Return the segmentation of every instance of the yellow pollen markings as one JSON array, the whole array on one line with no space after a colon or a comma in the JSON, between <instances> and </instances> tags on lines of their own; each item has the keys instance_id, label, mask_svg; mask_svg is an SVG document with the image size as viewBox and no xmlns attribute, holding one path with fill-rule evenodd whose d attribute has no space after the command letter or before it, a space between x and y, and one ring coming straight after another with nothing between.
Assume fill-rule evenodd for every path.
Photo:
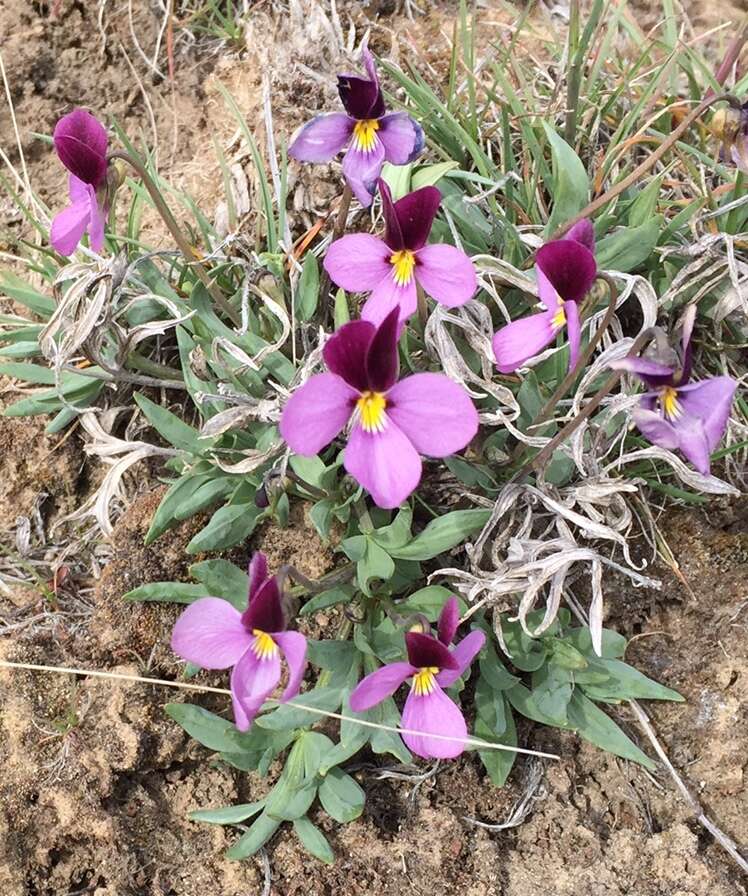
<instances>
[{"instance_id":1,"label":"yellow pollen markings","mask_svg":"<svg viewBox=\"0 0 748 896\"><path fill-rule=\"evenodd\" d=\"M253 652L261 660L266 660L271 658L276 655L278 648L272 637L267 633L258 629L253 629L252 633L255 637L255 641L252 647Z\"/></svg>"},{"instance_id":2,"label":"yellow pollen markings","mask_svg":"<svg viewBox=\"0 0 748 896\"><path fill-rule=\"evenodd\" d=\"M378 392L364 391L356 402L360 418L362 428L367 432L380 432L384 430L386 421L385 409L387 404L385 396Z\"/></svg>"},{"instance_id":3,"label":"yellow pollen markings","mask_svg":"<svg viewBox=\"0 0 748 896\"><path fill-rule=\"evenodd\" d=\"M394 269L394 278L397 285L402 287L406 285L412 280L415 263L415 256L413 252L407 249L403 249L395 252L391 255L389 260Z\"/></svg>"},{"instance_id":4,"label":"yellow pollen markings","mask_svg":"<svg viewBox=\"0 0 748 896\"><path fill-rule=\"evenodd\" d=\"M566 315L562 300L559 295L557 298L558 307L552 319L552 326L557 329L558 329L566 325L567 321Z\"/></svg>"},{"instance_id":5,"label":"yellow pollen markings","mask_svg":"<svg viewBox=\"0 0 748 896\"><path fill-rule=\"evenodd\" d=\"M682 413L682 408L678 399L678 394L676 389L670 386L666 386L660 394L660 403L665 417L670 420L678 419Z\"/></svg>"},{"instance_id":6,"label":"yellow pollen markings","mask_svg":"<svg viewBox=\"0 0 748 896\"><path fill-rule=\"evenodd\" d=\"M356 122L353 132L354 137L354 141L358 150L367 153L372 151L376 143L376 133L379 129L380 125L378 120L374 119L368 120L360 120Z\"/></svg>"},{"instance_id":7,"label":"yellow pollen markings","mask_svg":"<svg viewBox=\"0 0 748 896\"><path fill-rule=\"evenodd\" d=\"M430 694L434 689L436 685L435 678L439 671L439 667L423 667L414 675L412 688L416 696L424 696Z\"/></svg>"}]
</instances>

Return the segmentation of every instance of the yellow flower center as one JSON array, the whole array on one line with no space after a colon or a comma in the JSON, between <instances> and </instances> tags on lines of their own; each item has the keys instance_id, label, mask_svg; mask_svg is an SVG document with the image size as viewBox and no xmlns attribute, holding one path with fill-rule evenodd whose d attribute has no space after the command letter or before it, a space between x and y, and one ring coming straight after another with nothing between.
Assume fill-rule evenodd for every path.
<instances>
[{"instance_id":1,"label":"yellow flower center","mask_svg":"<svg viewBox=\"0 0 748 896\"><path fill-rule=\"evenodd\" d=\"M385 396L378 392L364 391L356 402L362 428L367 432L380 432L384 430L386 422L385 408L387 404Z\"/></svg>"},{"instance_id":2,"label":"yellow flower center","mask_svg":"<svg viewBox=\"0 0 748 896\"><path fill-rule=\"evenodd\" d=\"M670 386L666 386L660 394L660 403L665 417L670 420L676 420L682 415L682 408L678 398L677 390Z\"/></svg>"},{"instance_id":3,"label":"yellow flower center","mask_svg":"<svg viewBox=\"0 0 748 896\"><path fill-rule=\"evenodd\" d=\"M378 120L374 119L368 120L360 120L356 122L353 132L354 142L358 150L367 153L373 150L376 142L376 133L379 129L380 125Z\"/></svg>"},{"instance_id":4,"label":"yellow flower center","mask_svg":"<svg viewBox=\"0 0 748 896\"><path fill-rule=\"evenodd\" d=\"M413 252L407 249L403 249L395 252L391 255L389 260L394 269L394 278L397 285L402 287L406 285L411 281L415 264L415 256Z\"/></svg>"},{"instance_id":5,"label":"yellow flower center","mask_svg":"<svg viewBox=\"0 0 748 896\"><path fill-rule=\"evenodd\" d=\"M567 319L562 299L558 295L557 297L558 307L552 319L552 325L554 329L559 329L566 325Z\"/></svg>"},{"instance_id":6,"label":"yellow flower center","mask_svg":"<svg viewBox=\"0 0 748 896\"><path fill-rule=\"evenodd\" d=\"M423 667L414 675L412 688L416 696L422 696L430 694L434 689L436 685L435 678L439 671L439 667Z\"/></svg>"},{"instance_id":7,"label":"yellow flower center","mask_svg":"<svg viewBox=\"0 0 748 896\"><path fill-rule=\"evenodd\" d=\"M267 633L258 629L253 629L252 634L256 637L251 649L260 660L268 660L275 656L278 652L278 648L272 637Z\"/></svg>"}]
</instances>

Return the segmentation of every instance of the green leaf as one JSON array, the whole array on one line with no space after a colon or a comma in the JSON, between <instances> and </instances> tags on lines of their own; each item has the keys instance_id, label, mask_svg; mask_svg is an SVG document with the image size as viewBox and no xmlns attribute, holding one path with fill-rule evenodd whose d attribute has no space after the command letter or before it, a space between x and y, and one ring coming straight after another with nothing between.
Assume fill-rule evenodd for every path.
<instances>
[{"instance_id":1,"label":"green leaf","mask_svg":"<svg viewBox=\"0 0 748 896\"><path fill-rule=\"evenodd\" d=\"M514 764L517 755L514 751L496 750L479 750L478 754L494 786L503 787ZM517 747L517 736L515 722L508 702L504 697L504 707L505 729L501 736L497 737L480 717L476 719L475 728L475 734L478 738L512 747Z\"/></svg>"},{"instance_id":2,"label":"green leaf","mask_svg":"<svg viewBox=\"0 0 748 896\"><path fill-rule=\"evenodd\" d=\"M321 592L304 604L299 611L299 616L305 616L334 605L349 603L355 592L354 587L347 585L342 585L331 589Z\"/></svg>"},{"instance_id":3,"label":"green leaf","mask_svg":"<svg viewBox=\"0 0 748 896\"><path fill-rule=\"evenodd\" d=\"M567 709L572 693L572 684L564 674L564 670L558 669L552 665L546 665L534 674L532 680L532 695L536 706L541 713L558 725L565 726L567 722Z\"/></svg>"},{"instance_id":4,"label":"green leaf","mask_svg":"<svg viewBox=\"0 0 748 896\"><path fill-rule=\"evenodd\" d=\"M424 166L419 166L412 174L410 186L410 191L414 191L421 188L435 185L445 176L451 171L459 167L458 162L451 160L445 162Z\"/></svg>"},{"instance_id":5,"label":"green leaf","mask_svg":"<svg viewBox=\"0 0 748 896\"><path fill-rule=\"evenodd\" d=\"M453 511L433 520L410 542L403 547L392 550L392 556L398 559L415 560L419 561L428 560L458 545L483 528L490 516L490 511L476 509Z\"/></svg>"},{"instance_id":6,"label":"green leaf","mask_svg":"<svg viewBox=\"0 0 748 896\"><path fill-rule=\"evenodd\" d=\"M306 814L317 793L317 785L314 775L310 776L306 775L305 745L303 736L297 739L286 760L282 774L267 799L265 811L274 818L285 820L294 820Z\"/></svg>"},{"instance_id":7,"label":"green leaf","mask_svg":"<svg viewBox=\"0 0 748 896\"><path fill-rule=\"evenodd\" d=\"M546 228L546 235L550 235L561 225L576 215L589 201L589 180L583 164L572 148L553 129L547 122L542 122L551 147L553 176L550 191L552 198L552 212Z\"/></svg>"},{"instance_id":8,"label":"green leaf","mask_svg":"<svg viewBox=\"0 0 748 896\"><path fill-rule=\"evenodd\" d=\"M259 813L265 805L265 799L249 804L240 804L214 809L206 809L193 811L189 813L190 820L222 825L239 823Z\"/></svg>"},{"instance_id":9,"label":"green leaf","mask_svg":"<svg viewBox=\"0 0 748 896\"><path fill-rule=\"evenodd\" d=\"M626 273L634 270L651 258L653 250L660 238L664 219L660 216L656 216L640 226L622 228L599 242L596 249L596 258L600 269L618 271Z\"/></svg>"},{"instance_id":10,"label":"green leaf","mask_svg":"<svg viewBox=\"0 0 748 896\"><path fill-rule=\"evenodd\" d=\"M361 815L365 802L365 793L355 780L348 774L337 768L332 768L324 778L319 788L319 799L324 809L332 818L341 823L348 823Z\"/></svg>"},{"instance_id":11,"label":"green leaf","mask_svg":"<svg viewBox=\"0 0 748 896\"><path fill-rule=\"evenodd\" d=\"M304 261L301 274L294 297L295 314L298 321L310 321L318 305L320 280L318 260L312 252L308 252Z\"/></svg>"},{"instance_id":12,"label":"green leaf","mask_svg":"<svg viewBox=\"0 0 748 896\"><path fill-rule=\"evenodd\" d=\"M170 411L156 404L141 393L135 393L133 397L140 408L153 427L167 442L175 447L193 454L199 455L203 449L203 445L198 440L198 431L184 422Z\"/></svg>"},{"instance_id":13,"label":"green leaf","mask_svg":"<svg viewBox=\"0 0 748 896\"><path fill-rule=\"evenodd\" d=\"M610 678L608 682L582 685L584 692L592 699L606 700L643 699L668 700L679 702L683 702L684 698L677 692L652 680L638 670L619 660L613 659L601 659L597 662L608 671Z\"/></svg>"},{"instance_id":14,"label":"green leaf","mask_svg":"<svg viewBox=\"0 0 748 896\"><path fill-rule=\"evenodd\" d=\"M334 712L338 710L341 704L342 696L342 688L316 688L294 698L295 706L283 705L272 711L257 718L255 724L260 727L272 730L287 730L311 725L319 721L321 717L319 713L311 710L318 709L328 712ZM296 707L309 707L309 710L301 709Z\"/></svg>"},{"instance_id":15,"label":"green leaf","mask_svg":"<svg viewBox=\"0 0 748 896\"><path fill-rule=\"evenodd\" d=\"M215 551L230 547L249 537L264 512L253 503L224 505L215 512L206 526L194 536L187 546L187 552L191 554L207 551Z\"/></svg>"},{"instance_id":16,"label":"green leaf","mask_svg":"<svg viewBox=\"0 0 748 896\"><path fill-rule=\"evenodd\" d=\"M340 329L346 323L350 321L350 311L348 305L345 291L341 287L335 292L334 303L334 326L335 330Z\"/></svg>"},{"instance_id":17,"label":"green leaf","mask_svg":"<svg viewBox=\"0 0 748 896\"><path fill-rule=\"evenodd\" d=\"M250 827L225 854L227 859L236 860L247 858L255 854L272 836L281 824L280 820L275 819L263 812Z\"/></svg>"},{"instance_id":18,"label":"green leaf","mask_svg":"<svg viewBox=\"0 0 748 896\"><path fill-rule=\"evenodd\" d=\"M48 385L53 386L55 383L55 378L54 371L47 367L29 363L13 362L0 363L0 374L29 383L39 385Z\"/></svg>"},{"instance_id":19,"label":"green leaf","mask_svg":"<svg viewBox=\"0 0 748 896\"><path fill-rule=\"evenodd\" d=\"M324 835L307 817L296 819L293 823L293 828L301 843L310 854L327 864L333 864L335 859L333 851Z\"/></svg>"},{"instance_id":20,"label":"green leaf","mask_svg":"<svg viewBox=\"0 0 748 896\"><path fill-rule=\"evenodd\" d=\"M190 565L189 574L202 584L207 593L228 600L236 609L243 611L247 608L249 585L249 578L247 574L232 563L221 559L212 559Z\"/></svg>"},{"instance_id":21,"label":"green leaf","mask_svg":"<svg viewBox=\"0 0 748 896\"><path fill-rule=\"evenodd\" d=\"M415 188L411 183L411 173L413 168L413 164L397 165L393 165L386 161L381 172L381 176L390 188L393 201L397 201Z\"/></svg>"},{"instance_id":22,"label":"green leaf","mask_svg":"<svg viewBox=\"0 0 748 896\"><path fill-rule=\"evenodd\" d=\"M651 770L656 769L656 764L633 743L615 722L577 689L573 693L568 709L568 719L570 726L591 743L614 754L636 762Z\"/></svg>"},{"instance_id":23,"label":"green leaf","mask_svg":"<svg viewBox=\"0 0 748 896\"><path fill-rule=\"evenodd\" d=\"M594 657L595 655L590 631L588 627L572 628L565 632L563 640L569 643L587 657ZM627 644L626 638L610 629L602 629L602 657L607 658L618 658L624 655Z\"/></svg>"},{"instance_id":24,"label":"green leaf","mask_svg":"<svg viewBox=\"0 0 748 896\"><path fill-rule=\"evenodd\" d=\"M394 549L402 547L410 540L413 511L410 505L405 505L396 515L393 521L388 525L375 530L370 533L370 538L386 551L390 552Z\"/></svg>"},{"instance_id":25,"label":"green leaf","mask_svg":"<svg viewBox=\"0 0 748 896\"><path fill-rule=\"evenodd\" d=\"M190 736L209 749L217 751L235 752L240 748L239 733L233 723L214 714L194 704L167 704L165 708L168 715L178 723Z\"/></svg>"},{"instance_id":26,"label":"green leaf","mask_svg":"<svg viewBox=\"0 0 748 896\"><path fill-rule=\"evenodd\" d=\"M452 591L441 586L428 586L415 592L397 603L398 612L422 613L431 622L436 622L441 611L448 598L453 595ZM461 617L466 611L468 607L461 598L457 597L459 613Z\"/></svg>"},{"instance_id":27,"label":"green leaf","mask_svg":"<svg viewBox=\"0 0 748 896\"><path fill-rule=\"evenodd\" d=\"M0 276L0 293L12 298L42 318L47 319L53 314L56 308L56 303L52 298L39 292L15 274L8 271L1 271Z\"/></svg>"},{"instance_id":28,"label":"green leaf","mask_svg":"<svg viewBox=\"0 0 748 896\"><path fill-rule=\"evenodd\" d=\"M203 485L209 482L213 478L211 474L184 475L169 487L161 501L152 519L144 541L147 546L154 541L177 522L176 514L184 503Z\"/></svg>"},{"instance_id":29,"label":"green leaf","mask_svg":"<svg viewBox=\"0 0 748 896\"><path fill-rule=\"evenodd\" d=\"M200 598L209 596L210 592L202 585L176 582L156 582L146 584L135 588L123 595L123 599L132 602L170 602L184 604L189 604Z\"/></svg>"},{"instance_id":30,"label":"green leaf","mask_svg":"<svg viewBox=\"0 0 748 896\"><path fill-rule=\"evenodd\" d=\"M222 477L215 474L208 475L208 481L201 483L195 491L185 497L183 501L175 509L173 518L177 521L182 521L228 498L234 490L236 485L236 479L228 476Z\"/></svg>"}]
</instances>

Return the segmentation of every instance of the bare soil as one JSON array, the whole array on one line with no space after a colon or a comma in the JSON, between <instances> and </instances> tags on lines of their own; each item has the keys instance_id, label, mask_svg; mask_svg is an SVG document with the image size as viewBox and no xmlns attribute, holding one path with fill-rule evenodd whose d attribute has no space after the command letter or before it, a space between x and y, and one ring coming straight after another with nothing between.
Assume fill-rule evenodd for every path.
<instances>
[{"instance_id":1,"label":"bare soil","mask_svg":"<svg viewBox=\"0 0 748 896\"><path fill-rule=\"evenodd\" d=\"M163 713L164 702L183 698L156 688L80 677L1 672L0 682L0 895L5 896L243 896L265 892L276 896L358 894L453 896L746 896L747 883L690 814L663 771L651 776L557 731L522 724L522 743L560 753L563 760L538 768L520 760L505 789L494 790L471 755L441 767L422 783L383 776L373 761L355 771L368 796L364 816L346 827L332 823L320 809L316 819L336 849L337 863L328 869L299 849L293 837L282 833L269 844L270 891L264 889L266 869L261 858L233 864L222 857L236 833L187 821L189 810L257 799L269 783L219 764ZM126 4L104 4L103 38L97 26L98 5L63 0L57 19L47 3L7 0L0 8L2 50L31 182L52 206L65 183L62 171L32 132L49 133L59 115L78 102L111 115L135 138L143 128L150 143L148 97L158 138L161 170L178 186L188 189L210 213L223 189L210 138L227 145L236 130L215 87L218 79L229 87L250 121L261 120L262 77L269 60L276 125L290 133L305 115L329 101L331 89L302 70L334 72L337 52L320 6L305 0L302 19L256 6L241 54L177 43L174 83L150 74L132 42ZM608 624L634 639L628 657L636 666L684 694L686 703L648 707L672 761L709 812L739 842L747 842L746 759L748 503L741 501L672 513L660 523L681 570L657 569L664 586L659 593L608 582ZM0 658L170 677L177 669L167 642L177 611L173 606L124 604L120 596L140 583L188 577L185 546L201 521L188 521L147 548L142 539L161 492L146 471L129 482L135 500L120 518L110 545L102 547L103 574L64 583L54 603L32 584L0 591L0 624L12 626L0 641ZM15 557L16 517L37 518L45 529L85 500L98 473L83 463L79 437L43 436L43 422L0 419L0 549ZM395 30L403 54L411 40L424 47L446 42L454 9L437 7L410 24L383 4L341 6L341 16L377 20L373 38L388 48ZM298 510L288 531L266 527L249 544L316 577L334 562ZM301 220L328 207L334 187L299 171L294 202ZM142 46L151 53L161 24L152 4L134 0L134 27ZM469 821L503 822L540 772L529 816L518 826L492 833ZM700 27L714 26L741 12L728 1L686 4ZM0 109L0 144L11 147L14 135L6 106ZM614 714L646 750L643 734L622 707ZM508 9L491 2L484 14L486 22L511 21ZM0 208L6 224L19 225L19 212L5 201ZM53 569L56 557L52 542L40 560L39 570ZM226 713L225 704L205 698L203 706ZM660 4L650 4L647 14L657 19ZM323 628L332 622L324 613L315 623ZM142 83L130 74L126 51ZM251 190L253 173L242 159Z\"/></svg>"}]
</instances>

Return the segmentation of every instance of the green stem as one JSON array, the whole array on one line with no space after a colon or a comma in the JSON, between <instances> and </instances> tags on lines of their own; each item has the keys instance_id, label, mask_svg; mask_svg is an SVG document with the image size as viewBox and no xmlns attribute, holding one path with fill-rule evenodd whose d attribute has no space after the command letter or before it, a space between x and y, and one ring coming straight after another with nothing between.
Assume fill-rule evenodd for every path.
<instances>
[{"instance_id":1,"label":"green stem","mask_svg":"<svg viewBox=\"0 0 748 896\"><path fill-rule=\"evenodd\" d=\"M127 365L137 370L155 377L161 377L172 381L184 382L180 372L170 367L143 356L137 352L132 352L127 358Z\"/></svg>"},{"instance_id":2,"label":"green stem","mask_svg":"<svg viewBox=\"0 0 748 896\"><path fill-rule=\"evenodd\" d=\"M334 242L342 236L346 226L349 211L353 196L351 188L346 181L333 227L332 242ZM323 322L329 321L329 305L331 278L324 268L320 284L319 291L319 296L323 309Z\"/></svg>"},{"instance_id":3,"label":"green stem","mask_svg":"<svg viewBox=\"0 0 748 896\"><path fill-rule=\"evenodd\" d=\"M211 296L214 302L231 320L236 325L241 325L240 315L230 304L212 280L205 268L198 259L189 242L185 237L157 187L141 160L121 150L115 150L108 155L107 160L120 159L130 165L136 172L147 189L156 208L177 244L189 267L193 269Z\"/></svg>"},{"instance_id":4,"label":"green stem","mask_svg":"<svg viewBox=\"0 0 748 896\"><path fill-rule=\"evenodd\" d=\"M579 6L579 0L570 0L570 12L568 38L567 98L564 137L565 141L571 146L575 146L579 98L581 85L582 56L579 45L579 27L580 23Z\"/></svg>"}]
</instances>

